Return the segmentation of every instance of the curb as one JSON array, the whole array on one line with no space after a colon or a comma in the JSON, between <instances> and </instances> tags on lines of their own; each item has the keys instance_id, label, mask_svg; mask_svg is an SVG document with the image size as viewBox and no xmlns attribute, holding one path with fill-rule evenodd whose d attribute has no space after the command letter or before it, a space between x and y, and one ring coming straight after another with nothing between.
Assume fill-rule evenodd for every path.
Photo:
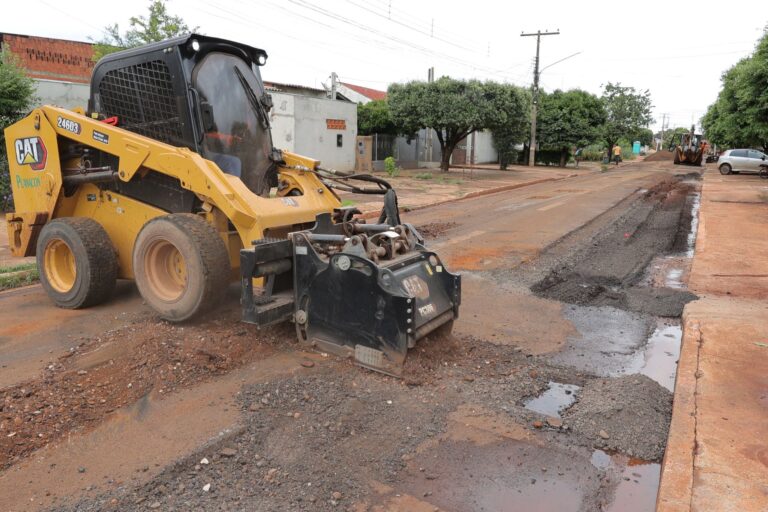
<instances>
[{"instance_id":1,"label":"curb","mask_svg":"<svg viewBox=\"0 0 768 512\"><path fill-rule=\"evenodd\" d=\"M683 334L674 390L672 415L664 457L661 464L661 472L655 512L689 512L690 508L694 482L694 465L696 449L696 413L697 387L699 375L699 354L702 341L699 323L695 318L689 318L689 308L687 304L683 313Z\"/></svg>"}]
</instances>

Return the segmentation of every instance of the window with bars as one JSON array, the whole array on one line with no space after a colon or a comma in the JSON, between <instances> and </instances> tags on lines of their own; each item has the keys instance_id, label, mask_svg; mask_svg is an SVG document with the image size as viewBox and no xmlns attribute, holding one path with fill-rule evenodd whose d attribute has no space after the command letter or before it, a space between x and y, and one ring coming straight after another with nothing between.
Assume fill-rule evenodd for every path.
<instances>
[{"instance_id":1,"label":"window with bars","mask_svg":"<svg viewBox=\"0 0 768 512\"><path fill-rule=\"evenodd\" d=\"M177 146L185 146L180 113L177 108L170 71L165 62L157 60L129 66L107 72L99 84L100 110L105 115L118 117L120 127L151 138Z\"/></svg>"}]
</instances>

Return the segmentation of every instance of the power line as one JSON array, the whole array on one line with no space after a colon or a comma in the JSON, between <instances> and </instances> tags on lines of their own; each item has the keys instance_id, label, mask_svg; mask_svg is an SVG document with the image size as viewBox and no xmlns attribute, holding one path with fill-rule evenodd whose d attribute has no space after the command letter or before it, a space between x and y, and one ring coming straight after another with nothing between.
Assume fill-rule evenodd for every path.
<instances>
[{"instance_id":1,"label":"power line","mask_svg":"<svg viewBox=\"0 0 768 512\"><path fill-rule=\"evenodd\" d=\"M471 69L475 71L480 70L487 74L509 78L509 76L502 73L498 70L478 65L474 62L469 62L451 55L442 53L422 46L401 38L383 33L377 29L350 19L337 13L335 13L309 2L302 0L288 0L294 4L322 15L349 25L359 29L365 32L379 36L401 45L410 50L415 50L432 57L441 58L445 60Z\"/></svg>"},{"instance_id":2,"label":"power line","mask_svg":"<svg viewBox=\"0 0 768 512\"><path fill-rule=\"evenodd\" d=\"M407 23L395 19L389 18L365 6L360 5L353 0L347 0L347 2L361 9L380 17L387 19L391 22L409 29L423 35L428 36L455 47L470 52L475 52L475 50L471 49L447 39L442 38L438 36L434 37L434 27L432 23L430 32L423 31ZM434 24L434 19L432 21Z\"/></svg>"}]
</instances>

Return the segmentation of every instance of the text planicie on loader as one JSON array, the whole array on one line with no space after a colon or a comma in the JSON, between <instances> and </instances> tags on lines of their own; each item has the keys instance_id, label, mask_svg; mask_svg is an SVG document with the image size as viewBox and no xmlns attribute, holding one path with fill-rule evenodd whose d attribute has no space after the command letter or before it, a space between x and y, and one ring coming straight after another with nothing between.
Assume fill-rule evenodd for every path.
<instances>
[{"instance_id":1,"label":"text planicie on loader","mask_svg":"<svg viewBox=\"0 0 768 512\"><path fill-rule=\"evenodd\" d=\"M243 320L263 326L282 321L294 321L301 342L328 352L352 357L363 366L399 376L409 347L435 329L452 325L460 304L460 276L449 273L436 254L427 250L416 228L400 221L395 192L387 182L376 176L339 172L321 166L319 161L273 148L270 125L271 99L262 82L259 68L267 62L267 52L235 42L193 34L105 56L94 68L88 110L71 111L43 105L5 130L16 211L6 215L13 254L37 257L43 287L58 307L83 308L108 300L117 278L134 279L145 302L167 321L185 321L218 305L231 276L240 275ZM336 189L383 196L383 208L377 221L369 224L355 208L342 208Z\"/></svg>"},{"instance_id":2,"label":"text planicie on loader","mask_svg":"<svg viewBox=\"0 0 768 512\"><path fill-rule=\"evenodd\" d=\"M670 151L674 151L674 164L679 165L684 165L699 166L702 164L703 156L708 150L708 145L701 134L695 134L695 126L692 126L690 132L680 134L673 139Z\"/></svg>"}]
</instances>

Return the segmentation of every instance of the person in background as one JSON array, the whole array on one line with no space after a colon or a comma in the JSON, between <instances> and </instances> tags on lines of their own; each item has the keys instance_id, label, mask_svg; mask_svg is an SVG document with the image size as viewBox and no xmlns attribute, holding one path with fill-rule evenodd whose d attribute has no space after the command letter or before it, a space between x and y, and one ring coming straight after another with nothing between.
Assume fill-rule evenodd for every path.
<instances>
[{"instance_id":1,"label":"person in background","mask_svg":"<svg viewBox=\"0 0 768 512\"><path fill-rule=\"evenodd\" d=\"M618 166L620 161L621 161L621 154L622 150L620 145L616 144L613 148L613 159L617 166Z\"/></svg>"},{"instance_id":2,"label":"person in background","mask_svg":"<svg viewBox=\"0 0 768 512\"><path fill-rule=\"evenodd\" d=\"M579 147L578 147L575 152L575 167L578 168L579 166L580 160L581 162L583 152L583 148Z\"/></svg>"}]
</instances>

